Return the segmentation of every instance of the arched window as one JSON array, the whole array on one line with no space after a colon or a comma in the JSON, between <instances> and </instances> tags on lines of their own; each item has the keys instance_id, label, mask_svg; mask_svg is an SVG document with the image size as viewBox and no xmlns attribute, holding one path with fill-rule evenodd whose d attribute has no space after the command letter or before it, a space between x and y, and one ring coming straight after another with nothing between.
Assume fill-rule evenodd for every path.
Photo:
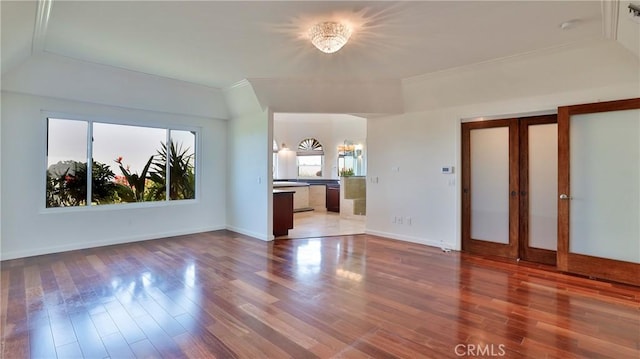
<instances>
[{"instance_id":1,"label":"arched window","mask_svg":"<svg viewBox=\"0 0 640 359\"><path fill-rule=\"evenodd\" d=\"M298 177L301 178L311 178L322 177L322 172L324 152L322 144L314 138L306 138L299 143L297 151Z\"/></svg>"}]
</instances>

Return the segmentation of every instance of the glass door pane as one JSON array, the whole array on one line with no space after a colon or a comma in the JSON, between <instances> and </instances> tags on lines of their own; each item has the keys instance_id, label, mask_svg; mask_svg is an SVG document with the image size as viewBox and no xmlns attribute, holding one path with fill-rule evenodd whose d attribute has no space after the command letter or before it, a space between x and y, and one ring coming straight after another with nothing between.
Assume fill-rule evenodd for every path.
<instances>
[{"instance_id":1,"label":"glass door pane","mask_svg":"<svg viewBox=\"0 0 640 359\"><path fill-rule=\"evenodd\" d=\"M470 130L471 169L471 239L487 241L504 244L509 244L509 187L510 182L509 173L509 127L495 127Z\"/></svg>"},{"instance_id":2,"label":"glass door pane","mask_svg":"<svg viewBox=\"0 0 640 359\"><path fill-rule=\"evenodd\" d=\"M586 255L635 263L640 263L640 110L631 110L584 114L571 116L570 125L570 180L571 196L569 252Z\"/></svg>"},{"instance_id":3,"label":"glass door pane","mask_svg":"<svg viewBox=\"0 0 640 359\"><path fill-rule=\"evenodd\" d=\"M528 129L528 150L529 156L528 160L529 210L529 247L552 250L556 251L557 245L557 160L558 156L557 139L557 124L530 125Z\"/></svg>"}]
</instances>

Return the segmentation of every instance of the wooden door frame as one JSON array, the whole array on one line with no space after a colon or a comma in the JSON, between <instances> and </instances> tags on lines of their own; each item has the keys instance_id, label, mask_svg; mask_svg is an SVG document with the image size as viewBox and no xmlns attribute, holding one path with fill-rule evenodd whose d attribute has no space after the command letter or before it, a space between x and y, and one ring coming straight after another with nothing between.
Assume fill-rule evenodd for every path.
<instances>
[{"instance_id":1,"label":"wooden door frame","mask_svg":"<svg viewBox=\"0 0 640 359\"><path fill-rule=\"evenodd\" d=\"M559 270L638 285L640 285L640 264L573 253L570 253L570 200L558 200L558 239L557 266ZM570 194L570 120L572 115L640 109L640 98L578 105L558 107L558 194Z\"/></svg>"},{"instance_id":2,"label":"wooden door frame","mask_svg":"<svg viewBox=\"0 0 640 359\"><path fill-rule=\"evenodd\" d=\"M520 139L520 159L519 163L520 167L520 214L519 253L519 257L524 260L556 266L557 257L556 251L546 249L529 247L529 226L530 222L529 209L529 145L528 130L530 125L557 124L557 114L548 115L536 116L523 118L519 121Z\"/></svg>"},{"instance_id":3,"label":"wooden door frame","mask_svg":"<svg viewBox=\"0 0 640 359\"><path fill-rule=\"evenodd\" d=\"M469 252L486 255L493 255L515 259L518 255L519 218L518 214L519 198L519 175L518 168L519 154L518 121L514 118L488 121L471 122L461 123L462 135L462 213L462 249ZM471 165L470 130L492 128L494 127L507 127L509 131L509 188L510 192L509 197L509 244L504 244L486 241L475 240L471 238L471 191Z\"/></svg>"}]
</instances>

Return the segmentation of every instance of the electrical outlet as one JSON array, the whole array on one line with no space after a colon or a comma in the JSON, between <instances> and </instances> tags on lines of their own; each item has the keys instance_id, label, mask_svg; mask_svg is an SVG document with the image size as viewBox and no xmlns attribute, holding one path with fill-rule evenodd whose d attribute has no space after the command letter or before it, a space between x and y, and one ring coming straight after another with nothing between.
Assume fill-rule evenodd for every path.
<instances>
[{"instance_id":1,"label":"electrical outlet","mask_svg":"<svg viewBox=\"0 0 640 359\"><path fill-rule=\"evenodd\" d=\"M405 223L408 225L412 225L412 218L410 217L406 217L405 219Z\"/></svg>"},{"instance_id":2,"label":"electrical outlet","mask_svg":"<svg viewBox=\"0 0 640 359\"><path fill-rule=\"evenodd\" d=\"M398 216L397 219L397 223L399 224L403 224L403 218L402 216Z\"/></svg>"}]
</instances>

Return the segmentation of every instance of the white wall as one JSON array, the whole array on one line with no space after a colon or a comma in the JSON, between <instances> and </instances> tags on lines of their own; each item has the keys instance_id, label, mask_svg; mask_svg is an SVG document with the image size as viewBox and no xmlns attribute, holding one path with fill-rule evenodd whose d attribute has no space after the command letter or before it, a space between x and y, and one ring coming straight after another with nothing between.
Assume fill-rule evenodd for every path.
<instances>
[{"instance_id":1,"label":"white wall","mask_svg":"<svg viewBox=\"0 0 640 359\"><path fill-rule=\"evenodd\" d=\"M43 53L32 57L2 77L2 89L10 91L100 104L168 113L182 114L221 119L227 119L229 115L221 90L200 85L82 61L47 53Z\"/></svg>"},{"instance_id":2,"label":"white wall","mask_svg":"<svg viewBox=\"0 0 640 359\"><path fill-rule=\"evenodd\" d=\"M405 82L405 102L408 106L406 114L369 119L367 133L369 153L367 195L367 233L431 245L460 249L460 119L484 116L503 117L509 114L523 114L554 110L559 106L635 97L640 97L640 81L638 77L639 59L615 42L589 44L582 47L485 64L410 80ZM440 174L440 167L449 165L456 167L453 175ZM405 217L402 224L391 222L396 215ZM411 216L411 225L405 218Z\"/></svg>"},{"instance_id":3,"label":"white wall","mask_svg":"<svg viewBox=\"0 0 640 359\"><path fill-rule=\"evenodd\" d=\"M228 123L227 192L227 228L233 231L264 240L272 240L272 184L271 180L273 116L269 109L262 109L258 103L251 87L248 83L244 82L226 91L225 96L233 117Z\"/></svg>"},{"instance_id":4,"label":"white wall","mask_svg":"<svg viewBox=\"0 0 640 359\"><path fill-rule=\"evenodd\" d=\"M637 56L640 56L640 25L637 21L637 18L633 19L629 12L629 4L632 3L638 5L638 1L619 1L618 14L617 41Z\"/></svg>"},{"instance_id":5,"label":"white wall","mask_svg":"<svg viewBox=\"0 0 640 359\"><path fill-rule=\"evenodd\" d=\"M299 143L306 138L316 138L323 146L325 156L322 174L324 179L338 179L337 159L338 154L337 147L344 144L345 139L364 146L365 161L367 156L366 145L366 133L367 119L360 117L342 114L307 114L275 113L274 118L274 137L280 147L284 142L291 151L282 151L278 153L277 179L290 179L297 178L296 150Z\"/></svg>"},{"instance_id":6,"label":"white wall","mask_svg":"<svg viewBox=\"0 0 640 359\"><path fill-rule=\"evenodd\" d=\"M5 259L170 236L225 228L226 220L225 205L226 121L200 117L130 109L16 93L2 92L2 121L1 139L2 173L2 230L1 257ZM84 208L44 209L46 165L46 121L42 111L105 119L136 124L176 125L200 127L199 198L195 201L141 208L138 204Z\"/></svg>"},{"instance_id":7,"label":"white wall","mask_svg":"<svg viewBox=\"0 0 640 359\"><path fill-rule=\"evenodd\" d=\"M2 156L2 142L3 144L2 137L3 117L1 113L2 109L2 102L3 94L4 93L0 92L0 261L2 258L2 242L3 235L2 237L3 230L2 225L3 221L2 212L2 202L3 204L2 195L2 175L3 171Z\"/></svg>"},{"instance_id":8,"label":"white wall","mask_svg":"<svg viewBox=\"0 0 640 359\"><path fill-rule=\"evenodd\" d=\"M458 175L442 175L439 170L443 166L454 166L457 173L457 158L458 154L457 135L458 128L455 118L451 119L443 113L413 113L369 120L367 135L369 146L369 152L367 192L367 232L392 238L433 245L445 244L450 248L454 248L458 231L456 218L459 198L455 181ZM403 216L403 224L393 223L393 218Z\"/></svg>"},{"instance_id":9,"label":"white wall","mask_svg":"<svg viewBox=\"0 0 640 359\"><path fill-rule=\"evenodd\" d=\"M269 109L261 106L250 84L246 83L222 95L219 90L44 54L34 57L3 76L2 117L0 128L1 167L0 181L1 213L0 246L2 259L222 228L226 228L266 240L272 239L272 222L271 168L273 116ZM640 96L638 57L614 41L568 47L417 77L403 82L405 114L368 119L367 125L368 186L367 191L367 232L404 240L460 248L459 167L460 119L472 117L548 111L562 105ZM198 202L172 206L115 210L104 208L43 213L46 129L41 110L149 123L197 126L202 127L201 197ZM330 150L346 139L359 140L356 134L335 131L323 133L319 140ZM274 137L294 149L305 133L278 135ZM440 175L439 168L445 165L455 165L455 175ZM411 224L390 223L395 216L411 217ZM333 167L322 172L335 176Z\"/></svg>"},{"instance_id":10,"label":"white wall","mask_svg":"<svg viewBox=\"0 0 640 359\"><path fill-rule=\"evenodd\" d=\"M38 53L5 73L2 78L1 141L1 217L0 242L1 258L4 259L169 236L226 228L226 139L228 111L221 90L160 77L81 61L45 53ZM46 124L42 111L135 124L200 127L199 200L173 205L140 206L132 204L127 207L102 206L97 208L44 210L44 194L46 134Z\"/></svg>"},{"instance_id":11,"label":"white wall","mask_svg":"<svg viewBox=\"0 0 640 359\"><path fill-rule=\"evenodd\" d=\"M234 118L229 122L228 137L228 146L229 155L228 159L227 180L228 207L227 228L236 232L264 240L273 239L271 213L272 202L270 173L271 161L271 143L267 140L269 129L269 110Z\"/></svg>"}]
</instances>

